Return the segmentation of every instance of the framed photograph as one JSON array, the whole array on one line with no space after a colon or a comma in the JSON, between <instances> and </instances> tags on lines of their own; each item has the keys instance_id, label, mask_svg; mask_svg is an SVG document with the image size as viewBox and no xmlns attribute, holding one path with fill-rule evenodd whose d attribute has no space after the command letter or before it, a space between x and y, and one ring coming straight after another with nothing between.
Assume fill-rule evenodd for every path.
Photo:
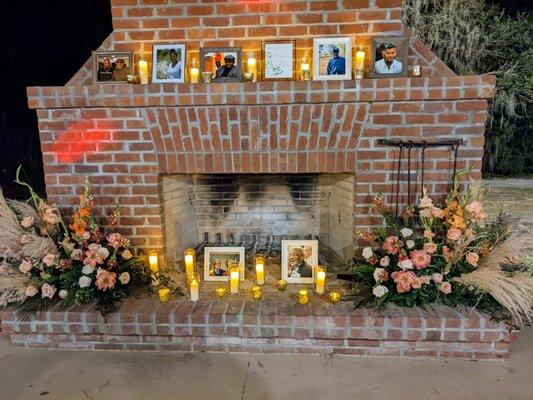
<instances>
[{"instance_id":1,"label":"framed photograph","mask_svg":"<svg viewBox=\"0 0 533 400\"><path fill-rule=\"evenodd\" d=\"M182 43L180 44L154 44L152 51L152 83L180 83L185 82L186 54L186 45Z\"/></svg>"},{"instance_id":2,"label":"framed photograph","mask_svg":"<svg viewBox=\"0 0 533 400\"><path fill-rule=\"evenodd\" d=\"M285 279L289 283L313 283L314 275L314 269L318 264L318 240L282 240L282 279Z\"/></svg>"},{"instance_id":3,"label":"framed photograph","mask_svg":"<svg viewBox=\"0 0 533 400\"><path fill-rule=\"evenodd\" d=\"M93 79L95 84L118 84L127 83L127 75L133 75L133 52L95 51L93 51Z\"/></svg>"},{"instance_id":4,"label":"framed photograph","mask_svg":"<svg viewBox=\"0 0 533 400\"><path fill-rule=\"evenodd\" d=\"M313 42L313 80L347 80L352 79L352 46L350 37L335 37L333 38L315 38Z\"/></svg>"},{"instance_id":5,"label":"framed photograph","mask_svg":"<svg viewBox=\"0 0 533 400\"><path fill-rule=\"evenodd\" d=\"M295 79L295 40L282 40L278 41L262 41L262 76L264 81L274 81L291 80Z\"/></svg>"},{"instance_id":6,"label":"framed photograph","mask_svg":"<svg viewBox=\"0 0 533 400\"><path fill-rule=\"evenodd\" d=\"M228 47L226 48L200 48L200 66L201 72L211 72L212 76L212 82L238 82L242 80L242 49L235 47Z\"/></svg>"},{"instance_id":7,"label":"framed photograph","mask_svg":"<svg viewBox=\"0 0 533 400\"><path fill-rule=\"evenodd\" d=\"M407 39L402 37L373 37L371 44L371 59L369 76L374 78L381 77L400 77L407 76L408 68L407 62L408 60L408 50Z\"/></svg>"},{"instance_id":8,"label":"framed photograph","mask_svg":"<svg viewBox=\"0 0 533 400\"><path fill-rule=\"evenodd\" d=\"M229 280L229 270L231 262L237 261L240 266L240 280L244 282L245 270L245 251L244 247L205 247L204 252L204 281L225 281Z\"/></svg>"}]
</instances>

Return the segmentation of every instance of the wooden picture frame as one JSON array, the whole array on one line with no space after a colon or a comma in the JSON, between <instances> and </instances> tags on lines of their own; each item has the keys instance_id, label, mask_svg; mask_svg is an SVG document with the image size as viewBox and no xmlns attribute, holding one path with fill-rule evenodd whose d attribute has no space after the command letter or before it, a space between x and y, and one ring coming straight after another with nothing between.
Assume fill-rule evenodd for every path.
<instances>
[{"instance_id":1,"label":"wooden picture frame","mask_svg":"<svg viewBox=\"0 0 533 400\"><path fill-rule=\"evenodd\" d=\"M288 81L296 79L296 68L295 64L296 50L296 41L288 39L289 40L282 40L262 41L261 75L263 81ZM276 50L280 53L277 55L273 54ZM289 56L291 61L292 62L287 62Z\"/></svg>"},{"instance_id":2,"label":"wooden picture frame","mask_svg":"<svg viewBox=\"0 0 533 400\"><path fill-rule=\"evenodd\" d=\"M408 51L409 51L407 38L399 36L400 37L373 37L371 43L370 65L369 70L369 77L372 78L389 77L387 78L396 77L406 77L408 74ZM388 50L383 48L391 45L395 46L397 55L393 57L393 62L390 68L394 68L394 64L400 63L402 68L400 72L389 72L385 73L379 72L380 68L387 67L380 64L379 67L377 63L383 59L383 54L381 49ZM385 69L381 69L382 72Z\"/></svg>"},{"instance_id":3,"label":"wooden picture frame","mask_svg":"<svg viewBox=\"0 0 533 400\"><path fill-rule=\"evenodd\" d=\"M243 64L242 53L242 48L236 47L207 47L203 48L200 48L200 73L207 72L212 72L212 83L234 82L238 82L242 81L242 68ZM216 70L224 65L224 58L226 53L232 55L236 58L235 65L237 68L237 77L233 78L223 77L225 78L216 78ZM218 53L222 57L219 65L216 57Z\"/></svg>"},{"instance_id":4,"label":"wooden picture frame","mask_svg":"<svg viewBox=\"0 0 533 400\"><path fill-rule=\"evenodd\" d=\"M92 51L93 67L93 84L123 84L127 83L127 75L133 75L134 71L134 65L133 52L117 51ZM109 63L109 68L106 68L104 64L106 59ZM116 66L121 64L120 60L122 60L124 66L120 68ZM125 70L121 71L123 67Z\"/></svg>"}]
</instances>

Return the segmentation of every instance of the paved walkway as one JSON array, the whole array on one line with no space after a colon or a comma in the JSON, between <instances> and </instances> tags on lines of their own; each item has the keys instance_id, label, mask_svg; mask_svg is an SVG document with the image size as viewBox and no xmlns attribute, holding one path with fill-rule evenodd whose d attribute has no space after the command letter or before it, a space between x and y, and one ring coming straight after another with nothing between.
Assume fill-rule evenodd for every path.
<instances>
[{"instance_id":1,"label":"paved walkway","mask_svg":"<svg viewBox=\"0 0 533 400\"><path fill-rule=\"evenodd\" d=\"M300 400L427 399L474 400L481 399L512 400L533 399L533 328L527 328L513 347L509 361L476 362L334 356L330 357L309 355L191 354L37 350L15 349L0 340L0 400L37 399L70 400L156 400L160 399L187 400L219 399L224 400ZM533 181L489 181L490 210L494 211L500 206L516 213L531 226L533 205Z\"/></svg>"}]
</instances>

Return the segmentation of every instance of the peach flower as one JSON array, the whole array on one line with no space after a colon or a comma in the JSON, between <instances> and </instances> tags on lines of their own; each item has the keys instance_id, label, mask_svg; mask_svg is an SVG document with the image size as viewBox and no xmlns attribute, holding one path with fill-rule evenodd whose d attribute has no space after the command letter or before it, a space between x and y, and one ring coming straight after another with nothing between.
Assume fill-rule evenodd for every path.
<instances>
[{"instance_id":1,"label":"peach flower","mask_svg":"<svg viewBox=\"0 0 533 400\"><path fill-rule=\"evenodd\" d=\"M450 241L454 242L458 240L461 236L461 230L454 228L450 228L447 232L447 239Z\"/></svg>"},{"instance_id":2,"label":"peach flower","mask_svg":"<svg viewBox=\"0 0 533 400\"><path fill-rule=\"evenodd\" d=\"M19 270L23 273L25 274L29 272L32 268L32 263L26 260L23 260L19 266Z\"/></svg>"},{"instance_id":3,"label":"peach flower","mask_svg":"<svg viewBox=\"0 0 533 400\"><path fill-rule=\"evenodd\" d=\"M437 246L435 243L431 242L426 242L428 243L424 243L424 249L427 253L432 254L436 252L437 250Z\"/></svg>"},{"instance_id":4,"label":"peach flower","mask_svg":"<svg viewBox=\"0 0 533 400\"><path fill-rule=\"evenodd\" d=\"M487 214L484 212L483 207L481 203L477 201L473 201L465 206L465 210L472 214L474 218L478 220L482 220L487 218Z\"/></svg>"},{"instance_id":5,"label":"peach flower","mask_svg":"<svg viewBox=\"0 0 533 400\"><path fill-rule=\"evenodd\" d=\"M478 265L479 257L479 256L477 253L473 252L468 252L466 256L466 261L471 265L475 267Z\"/></svg>"},{"instance_id":6,"label":"peach flower","mask_svg":"<svg viewBox=\"0 0 533 400\"><path fill-rule=\"evenodd\" d=\"M46 283L41 288L41 297L44 298L46 297L52 299L54 295L57 290L56 287Z\"/></svg>"},{"instance_id":7,"label":"peach flower","mask_svg":"<svg viewBox=\"0 0 533 400\"><path fill-rule=\"evenodd\" d=\"M421 279L417 277L412 280L411 285L413 289L418 289L420 288L422 284Z\"/></svg>"},{"instance_id":8,"label":"peach flower","mask_svg":"<svg viewBox=\"0 0 533 400\"><path fill-rule=\"evenodd\" d=\"M429 230L425 230L424 233L424 237L427 239L433 239L431 238L435 237L435 233L433 233L433 232Z\"/></svg>"},{"instance_id":9,"label":"peach flower","mask_svg":"<svg viewBox=\"0 0 533 400\"><path fill-rule=\"evenodd\" d=\"M397 289L398 293L403 293L408 292L411 288L411 283L417 278L415 274L411 271L396 271L391 274L391 276L397 285Z\"/></svg>"},{"instance_id":10,"label":"peach flower","mask_svg":"<svg viewBox=\"0 0 533 400\"><path fill-rule=\"evenodd\" d=\"M25 228L30 228L34 223L34 217L32 216L27 216L23 218L21 222L21 226Z\"/></svg>"},{"instance_id":11,"label":"peach flower","mask_svg":"<svg viewBox=\"0 0 533 400\"><path fill-rule=\"evenodd\" d=\"M420 277L419 278L421 283L424 284L430 284L431 279L429 275L424 275Z\"/></svg>"},{"instance_id":12,"label":"peach flower","mask_svg":"<svg viewBox=\"0 0 533 400\"><path fill-rule=\"evenodd\" d=\"M56 263L56 257L54 254L48 253L42 260L43 263L49 267L50 267Z\"/></svg>"},{"instance_id":13,"label":"peach flower","mask_svg":"<svg viewBox=\"0 0 533 400\"><path fill-rule=\"evenodd\" d=\"M98 289L104 291L111 289L115 286L116 278L116 273L107 271L102 269L101 269L97 275L95 284Z\"/></svg>"},{"instance_id":14,"label":"peach flower","mask_svg":"<svg viewBox=\"0 0 533 400\"><path fill-rule=\"evenodd\" d=\"M385 267L389 266L390 262L390 258L387 256L383 256L385 257L381 258L380 262L380 266Z\"/></svg>"},{"instance_id":15,"label":"peach flower","mask_svg":"<svg viewBox=\"0 0 533 400\"><path fill-rule=\"evenodd\" d=\"M38 288L34 285L30 285L26 287L25 294L27 297L31 297L35 296L38 292Z\"/></svg>"},{"instance_id":16,"label":"peach flower","mask_svg":"<svg viewBox=\"0 0 533 400\"><path fill-rule=\"evenodd\" d=\"M431 255L429 254L424 250L418 250L414 251L411 251L410 255L411 259L412 262L415 268L419 270L427 267L431 261Z\"/></svg>"},{"instance_id":17,"label":"peach flower","mask_svg":"<svg viewBox=\"0 0 533 400\"><path fill-rule=\"evenodd\" d=\"M398 236L390 236L385 239L385 243L383 245L383 249L389 254L397 254L401 246L401 244Z\"/></svg>"},{"instance_id":18,"label":"peach flower","mask_svg":"<svg viewBox=\"0 0 533 400\"><path fill-rule=\"evenodd\" d=\"M448 282L442 282L439 287L439 290L445 294L448 294L452 292L452 288L450 283Z\"/></svg>"}]
</instances>

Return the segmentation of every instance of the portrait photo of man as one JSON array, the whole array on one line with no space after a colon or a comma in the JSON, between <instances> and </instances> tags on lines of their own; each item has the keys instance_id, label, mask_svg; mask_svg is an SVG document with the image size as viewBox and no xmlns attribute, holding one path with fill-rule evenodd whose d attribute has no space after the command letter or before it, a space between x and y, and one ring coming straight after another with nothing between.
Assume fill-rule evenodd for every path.
<instances>
[{"instance_id":1,"label":"portrait photo of man","mask_svg":"<svg viewBox=\"0 0 533 400\"><path fill-rule=\"evenodd\" d=\"M210 275L215 276L227 276L228 274L227 268L224 269L222 266L222 262L220 258L216 258L211 264Z\"/></svg>"},{"instance_id":2,"label":"portrait photo of man","mask_svg":"<svg viewBox=\"0 0 533 400\"><path fill-rule=\"evenodd\" d=\"M100 81L109 81L113 79L113 75L114 69L110 59L106 56L99 65L97 77L99 82Z\"/></svg>"},{"instance_id":3,"label":"portrait photo of man","mask_svg":"<svg viewBox=\"0 0 533 400\"><path fill-rule=\"evenodd\" d=\"M346 72L346 62L345 58L340 56L340 51L338 47L334 47L332 51L332 57L329 61L327 67L327 75L344 75Z\"/></svg>"},{"instance_id":4,"label":"portrait photo of man","mask_svg":"<svg viewBox=\"0 0 533 400\"><path fill-rule=\"evenodd\" d=\"M236 59L234 55L230 54L224 56L224 64L219 67L216 71L215 79L223 78L230 78L239 79L240 75L240 70L236 63Z\"/></svg>"},{"instance_id":5,"label":"portrait photo of man","mask_svg":"<svg viewBox=\"0 0 533 400\"><path fill-rule=\"evenodd\" d=\"M93 79L95 84L127 84L128 79L128 75L132 75L131 69L132 65L131 61L133 56L133 52L97 51L92 52L93 58Z\"/></svg>"},{"instance_id":6,"label":"portrait photo of man","mask_svg":"<svg viewBox=\"0 0 533 400\"><path fill-rule=\"evenodd\" d=\"M127 81L127 77L129 73L129 69L126 64L124 60L125 59L119 58L115 61L115 68L112 75L112 79L115 81Z\"/></svg>"},{"instance_id":7,"label":"portrait photo of man","mask_svg":"<svg viewBox=\"0 0 533 400\"><path fill-rule=\"evenodd\" d=\"M385 74L398 74L402 72L403 67L402 63L396 60L398 53L397 46L393 44L389 43L385 43L382 45L381 54L382 58L374 63L374 69L376 73Z\"/></svg>"},{"instance_id":8,"label":"portrait photo of man","mask_svg":"<svg viewBox=\"0 0 533 400\"><path fill-rule=\"evenodd\" d=\"M305 260L304 249L300 246L294 246L289 249L288 264L288 277L295 278L312 278L312 266L308 264Z\"/></svg>"},{"instance_id":9,"label":"portrait photo of man","mask_svg":"<svg viewBox=\"0 0 533 400\"><path fill-rule=\"evenodd\" d=\"M408 44L406 38L396 37L380 37L378 38L372 38L371 45L371 53L372 57L370 63L369 76L373 78L382 77L392 77L407 76L408 64Z\"/></svg>"}]
</instances>

